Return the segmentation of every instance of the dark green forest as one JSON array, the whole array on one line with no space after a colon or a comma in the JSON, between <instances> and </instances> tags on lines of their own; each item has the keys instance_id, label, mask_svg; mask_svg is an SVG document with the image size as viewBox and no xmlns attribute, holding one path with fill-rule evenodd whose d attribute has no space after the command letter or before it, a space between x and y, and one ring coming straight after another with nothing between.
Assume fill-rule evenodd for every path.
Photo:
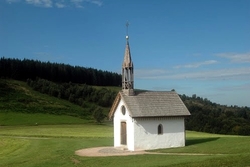
<instances>
[{"instance_id":1,"label":"dark green forest","mask_svg":"<svg viewBox=\"0 0 250 167\"><path fill-rule=\"evenodd\" d=\"M116 73L105 71L99 70L92 68L87 68L78 66L74 66L63 64L53 63L47 62L43 62L36 60L23 59L23 60L2 57L0 60L0 78L9 78L17 80L25 81L28 79L35 80L36 78L40 78L52 81L58 83L68 83L68 82L85 84L89 85L104 86L121 86L121 75Z\"/></svg>"},{"instance_id":2,"label":"dark green forest","mask_svg":"<svg viewBox=\"0 0 250 167\"><path fill-rule=\"evenodd\" d=\"M217 104L212 102L208 99L197 96L195 94L191 97L184 95L179 95L192 115L186 119L186 129L196 131L213 133L220 134L245 135L250 135L250 108L248 107L229 106Z\"/></svg>"},{"instance_id":3,"label":"dark green forest","mask_svg":"<svg viewBox=\"0 0 250 167\"><path fill-rule=\"evenodd\" d=\"M88 68L80 67L74 67L69 65L46 62L48 63L38 61L25 59L23 60L0 58L0 78L6 78L25 81L31 88L39 92L62 99L67 100L82 107L84 110L80 113L52 113L55 114L66 114L79 117L89 116L94 114L98 120L96 121L102 121L105 117L102 112L102 108L106 108L108 110L111 106L116 95L119 89L109 89L104 86L120 86L121 82L121 75L115 73ZM248 107L230 106L222 105L212 102L208 99L197 96L195 94L191 97L184 95L179 95L191 113L190 117L186 118L186 129L189 130L213 133L221 134L250 135L250 108ZM95 87L92 85L102 86L103 87ZM4 84L0 85L4 90Z\"/></svg>"},{"instance_id":4,"label":"dark green forest","mask_svg":"<svg viewBox=\"0 0 250 167\"><path fill-rule=\"evenodd\" d=\"M81 106L84 107L89 103L94 103L102 107L110 107L112 104L117 92L110 89L104 88L97 89L85 84L77 84L69 82L70 83L64 83L58 84L54 82L43 79L38 78L35 80L27 79L27 84L35 90L45 94L67 100L73 103Z\"/></svg>"}]
</instances>

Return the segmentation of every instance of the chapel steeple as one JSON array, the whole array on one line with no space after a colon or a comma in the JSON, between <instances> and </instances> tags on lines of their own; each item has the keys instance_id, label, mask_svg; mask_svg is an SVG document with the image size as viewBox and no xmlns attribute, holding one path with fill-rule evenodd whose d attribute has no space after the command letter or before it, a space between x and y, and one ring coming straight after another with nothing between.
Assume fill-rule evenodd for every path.
<instances>
[{"instance_id":1,"label":"chapel steeple","mask_svg":"<svg viewBox=\"0 0 250 167\"><path fill-rule=\"evenodd\" d=\"M130 96L134 95L134 73L133 62L132 62L130 50L129 43L128 28L129 24L127 21L126 28L127 26L126 42L126 46L125 50L124 59L122 66L122 90L126 95Z\"/></svg>"}]
</instances>

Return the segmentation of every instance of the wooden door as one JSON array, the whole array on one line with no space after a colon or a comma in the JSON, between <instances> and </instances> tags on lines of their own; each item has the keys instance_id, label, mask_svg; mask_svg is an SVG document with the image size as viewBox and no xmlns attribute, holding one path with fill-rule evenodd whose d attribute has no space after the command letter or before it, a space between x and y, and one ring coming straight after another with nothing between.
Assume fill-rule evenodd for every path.
<instances>
[{"instance_id":1,"label":"wooden door","mask_svg":"<svg viewBox=\"0 0 250 167\"><path fill-rule=\"evenodd\" d=\"M121 122L121 145L127 145L127 133L126 126L126 122Z\"/></svg>"}]
</instances>

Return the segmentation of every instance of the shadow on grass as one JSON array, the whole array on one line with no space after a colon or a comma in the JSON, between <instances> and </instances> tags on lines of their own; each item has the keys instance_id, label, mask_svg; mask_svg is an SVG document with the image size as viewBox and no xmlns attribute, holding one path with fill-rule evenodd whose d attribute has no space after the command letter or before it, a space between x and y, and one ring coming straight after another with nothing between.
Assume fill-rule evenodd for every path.
<instances>
[{"instance_id":1,"label":"shadow on grass","mask_svg":"<svg viewBox=\"0 0 250 167\"><path fill-rule=\"evenodd\" d=\"M187 139L186 142L186 146L194 145L197 144L209 142L214 141L219 139L219 137L211 137L213 138L210 137L208 138L200 138L196 139L198 138L194 139Z\"/></svg>"}]
</instances>

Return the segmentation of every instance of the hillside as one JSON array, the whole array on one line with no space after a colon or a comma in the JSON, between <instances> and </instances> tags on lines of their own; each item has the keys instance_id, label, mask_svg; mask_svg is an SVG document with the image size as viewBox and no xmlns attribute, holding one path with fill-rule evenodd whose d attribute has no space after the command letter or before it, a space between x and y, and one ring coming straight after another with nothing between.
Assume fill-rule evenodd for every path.
<instances>
[{"instance_id":1,"label":"hillside","mask_svg":"<svg viewBox=\"0 0 250 167\"><path fill-rule=\"evenodd\" d=\"M82 107L74 104L68 101L57 98L44 94L35 91L24 82L15 80L10 80L0 79L0 125L35 125L36 123L43 124L76 124L90 122L94 122L91 113L92 109L97 105L89 103L86 107Z\"/></svg>"},{"instance_id":2,"label":"hillside","mask_svg":"<svg viewBox=\"0 0 250 167\"><path fill-rule=\"evenodd\" d=\"M191 113L190 117L186 119L186 129L196 131L214 133L219 134L223 134L246 135L250 135L250 107L227 106L214 103L205 98L205 99L194 94L191 98L185 95L180 95L183 101Z\"/></svg>"},{"instance_id":3,"label":"hillside","mask_svg":"<svg viewBox=\"0 0 250 167\"><path fill-rule=\"evenodd\" d=\"M95 121L101 122L107 115L115 97L119 89L119 87L90 86L85 84L63 83L56 83L43 79L38 78L35 80L27 80L27 82L12 80L0 79L0 115L1 113L0 125L15 124L34 124L34 122L39 122L42 124L54 124L53 119L57 120L57 116L65 116L65 118L60 118L59 124L66 123L72 123L93 122L95 117ZM246 135L250 135L250 107L227 106L214 103L208 100L195 95L191 97L184 95L179 95L191 113L191 116L186 119L186 129L189 130L221 134ZM29 114L28 117L21 113ZM40 121L36 121L30 122L31 119ZM80 120L70 120L74 118ZM38 114L47 114L42 116ZM14 122L18 119L17 123Z\"/></svg>"}]
</instances>

